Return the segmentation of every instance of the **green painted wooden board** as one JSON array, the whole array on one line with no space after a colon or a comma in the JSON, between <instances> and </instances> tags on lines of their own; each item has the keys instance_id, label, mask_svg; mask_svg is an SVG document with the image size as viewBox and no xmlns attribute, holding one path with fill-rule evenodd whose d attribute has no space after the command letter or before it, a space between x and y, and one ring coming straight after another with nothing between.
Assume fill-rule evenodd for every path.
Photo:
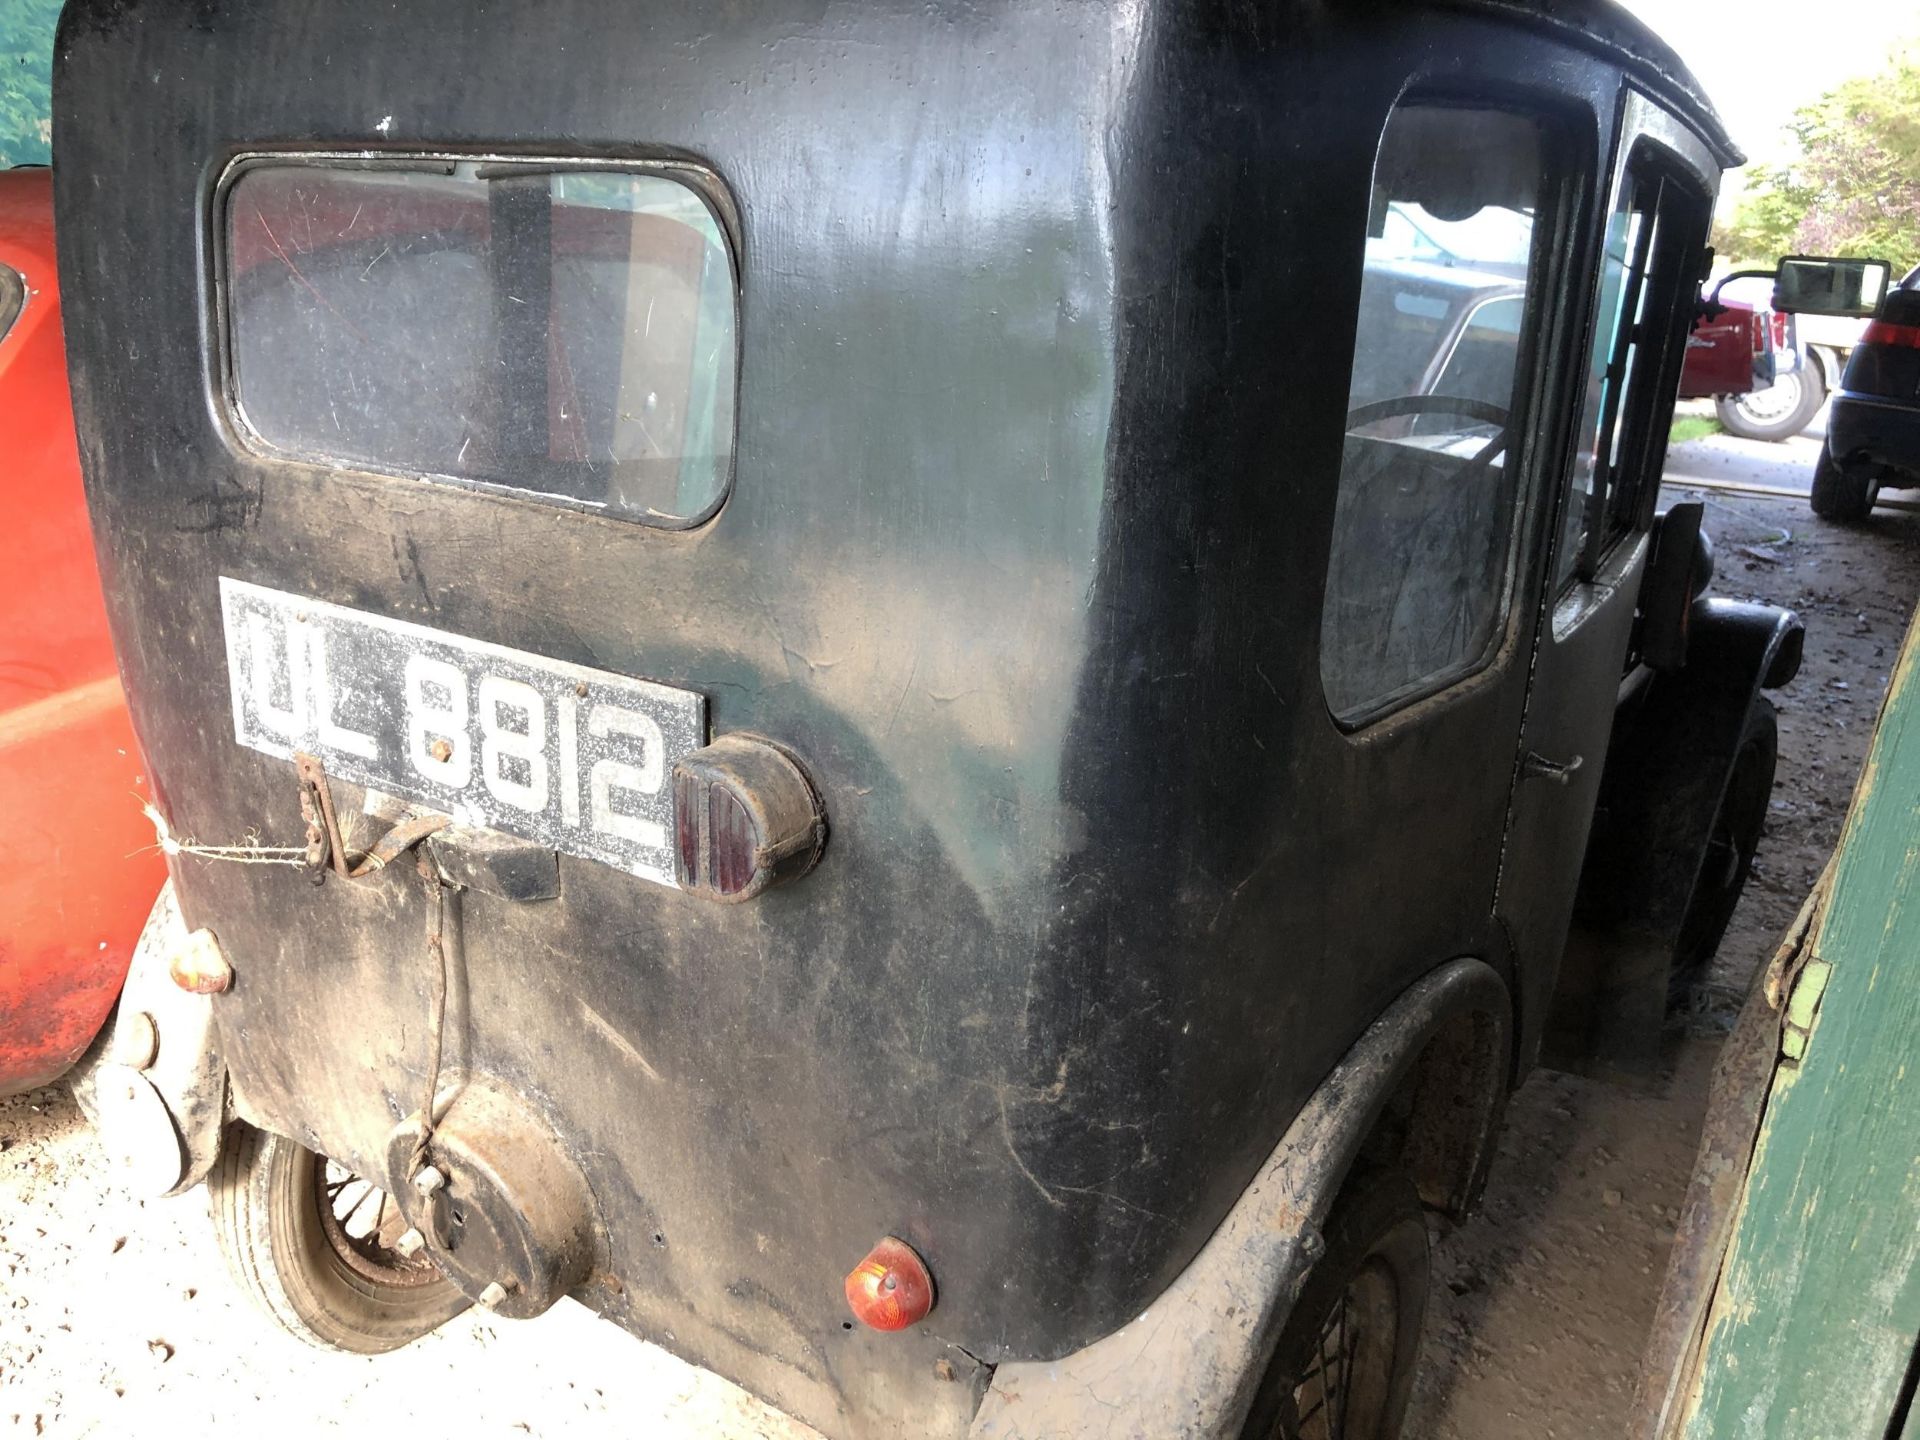
<instances>
[{"instance_id":1,"label":"green painted wooden board","mask_svg":"<svg viewBox=\"0 0 1920 1440\"><path fill-rule=\"evenodd\" d=\"M1730 1253L1708 1323L1705 1354L1683 1433L1690 1440L1920 1440L1920 1420L1900 1425L1896 1411L1920 1326L1920 625L1910 629L1842 840L1832 895L1815 937L1813 953L1832 967L1800 1061L1781 1064L1774 1079Z\"/></svg>"}]
</instances>

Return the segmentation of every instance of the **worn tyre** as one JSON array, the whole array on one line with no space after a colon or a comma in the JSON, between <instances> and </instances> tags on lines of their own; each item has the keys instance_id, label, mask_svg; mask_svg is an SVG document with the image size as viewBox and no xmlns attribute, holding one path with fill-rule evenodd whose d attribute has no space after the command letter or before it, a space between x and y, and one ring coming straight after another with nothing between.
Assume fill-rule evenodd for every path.
<instances>
[{"instance_id":1,"label":"worn tyre","mask_svg":"<svg viewBox=\"0 0 1920 1440\"><path fill-rule=\"evenodd\" d=\"M1401 1432L1418 1360L1429 1285L1428 1240L1424 1213L1412 1178L1399 1168L1369 1168L1352 1175L1334 1204L1323 1233L1325 1245L1282 1332L1242 1434L1242 1440L1394 1440Z\"/></svg>"},{"instance_id":2,"label":"worn tyre","mask_svg":"<svg viewBox=\"0 0 1920 1440\"><path fill-rule=\"evenodd\" d=\"M1878 487L1869 471L1863 466L1844 466L1834 459L1828 449L1823 448L1815 468L1811 490L1811 507L1816 515L1835 522L1856 522L1865 519L1870 512Z\"/></svg>"},{"instance_id":3,"label":"worn tyre","mask_svg":"<svg viewBox=\"0 0 1920 1440\"><path fill-rule=\"evenodd\" d=\"M240 1123L230 1126L207 1187L217 1239L237 1284L284 1329L315 1346L363 1354L384 1353L425 1335L465 1309L468 1301L423 1254L410 1260L378 1242L377 1220L372 1235L354 1240L331 1205L349 1183L377 1196L364 1182L330 1180L327 1161L289 1140Z\"/></svg>"},{"instance_id":4,"label":"worn tyre","mask_svg":"<svg viewBox=\"0 0 1920 1440\"><path fill-rule=\"evenodd\" d=\"M1704 970L1718 949L1748 879L1769 810L1777 765L1778 729L1776 709L1766 697L1757 697L1750 707L1676 947L1673 985L1676 995Z\"/></svg>"},{"instance_id":5,"label":"worn tyre","mask_svg":"<svg viewBox=\"0 0 1920 1440\"><path fill-rule=\"evenodd\" d=\"M1819 413L1827 398L1827 388L1818 361L1808 356L1795 371L1775 381L1772 386L1741 395L1717 399L1715 412L1724 430L1738 437L1779 443L1803 432Z\"/></svg>"}]
</instances>

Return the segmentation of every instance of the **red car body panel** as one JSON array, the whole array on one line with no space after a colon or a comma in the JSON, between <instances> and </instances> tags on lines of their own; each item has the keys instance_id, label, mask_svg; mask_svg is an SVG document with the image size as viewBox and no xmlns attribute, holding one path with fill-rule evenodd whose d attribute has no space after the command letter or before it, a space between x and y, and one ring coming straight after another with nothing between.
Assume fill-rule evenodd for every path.
<instances>
[{"instance_id":1,"label":"red car body panel","mask_svg":"<svg viewBox=\"0 0 1920 1440\"><path fill-rule=\"evenodd\" d=\"M44 1084L62 1074L91 1043L120 991L138 934L166 871L140 807L145 775L117 675L78 462L56 286L49 171L0 171L0 262L21 275L26 293L19 315L0 343L0 482L4 490L0 536L0 1096Z\"/></svg>"},{"instance_id":2,"label":"red car body panel","mask_svg":"<svg viewBox=\"0 0 1920 1440\"><path fill-rule=\"evenodd\" d=\"M1772 381L1769 369L1776 343L1765 315L1757 317L1753 306L1725 300L1717 316L1697 319L1688 338L1679 392L1681 400L1744 394Z\"/></svg>"}]
</instances>

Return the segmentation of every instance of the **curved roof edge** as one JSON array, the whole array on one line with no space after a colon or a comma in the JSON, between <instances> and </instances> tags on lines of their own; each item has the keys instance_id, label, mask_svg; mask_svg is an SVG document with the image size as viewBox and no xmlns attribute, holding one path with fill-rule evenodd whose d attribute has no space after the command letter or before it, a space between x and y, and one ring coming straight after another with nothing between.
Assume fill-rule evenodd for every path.
<instances>
[{"instance_id":1,"label":"curved roof edge","mask_svg":"<svg viewBox=\"0 0 1920 1440\"><path fill-rule=\"evenodd\" d=\"M1612 0L1442 0L1457 8L1499 13L1524 23L1557 31L1562 39L1605 53L1676 102L1701 129L1725 168L1734 168L1746 163L1746 156L1728 132L1709 96L1676 52L1650 28Z\"/></svg>"}]
</instances>

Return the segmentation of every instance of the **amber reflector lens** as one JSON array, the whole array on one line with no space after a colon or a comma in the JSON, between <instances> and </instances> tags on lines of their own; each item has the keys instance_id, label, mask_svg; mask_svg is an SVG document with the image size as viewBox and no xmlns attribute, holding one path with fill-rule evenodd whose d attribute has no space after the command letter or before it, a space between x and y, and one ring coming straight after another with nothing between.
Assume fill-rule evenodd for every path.
<instances>
[{"instance_id":1,"label":"amber reflector lens","mask_svg":"<svg viewBox=\"0 0 1920 1440\"><path fill-rule=\"evenodd\" d=\"M225 992L232 982L232 971L211 931L203 929L191 933L184 944L171 955L168 969L173 982L183 990L201 994L216 994Z\"/></svg>"},{"instance_id":2,"label":"amber reflector lens","mask_svg":"<svg viewBox=\"0 0 1920 1440\"><path fill-rule=\"evenodd\" d=\"M883 1331L900 1331L922 1320L932 1309L934 1296L931 1276L918 1255L904 1242L890 1235L879 1242L845 1279L845 1294L854 1316L869 1327Z\"/></svg>"}]
</instances>

